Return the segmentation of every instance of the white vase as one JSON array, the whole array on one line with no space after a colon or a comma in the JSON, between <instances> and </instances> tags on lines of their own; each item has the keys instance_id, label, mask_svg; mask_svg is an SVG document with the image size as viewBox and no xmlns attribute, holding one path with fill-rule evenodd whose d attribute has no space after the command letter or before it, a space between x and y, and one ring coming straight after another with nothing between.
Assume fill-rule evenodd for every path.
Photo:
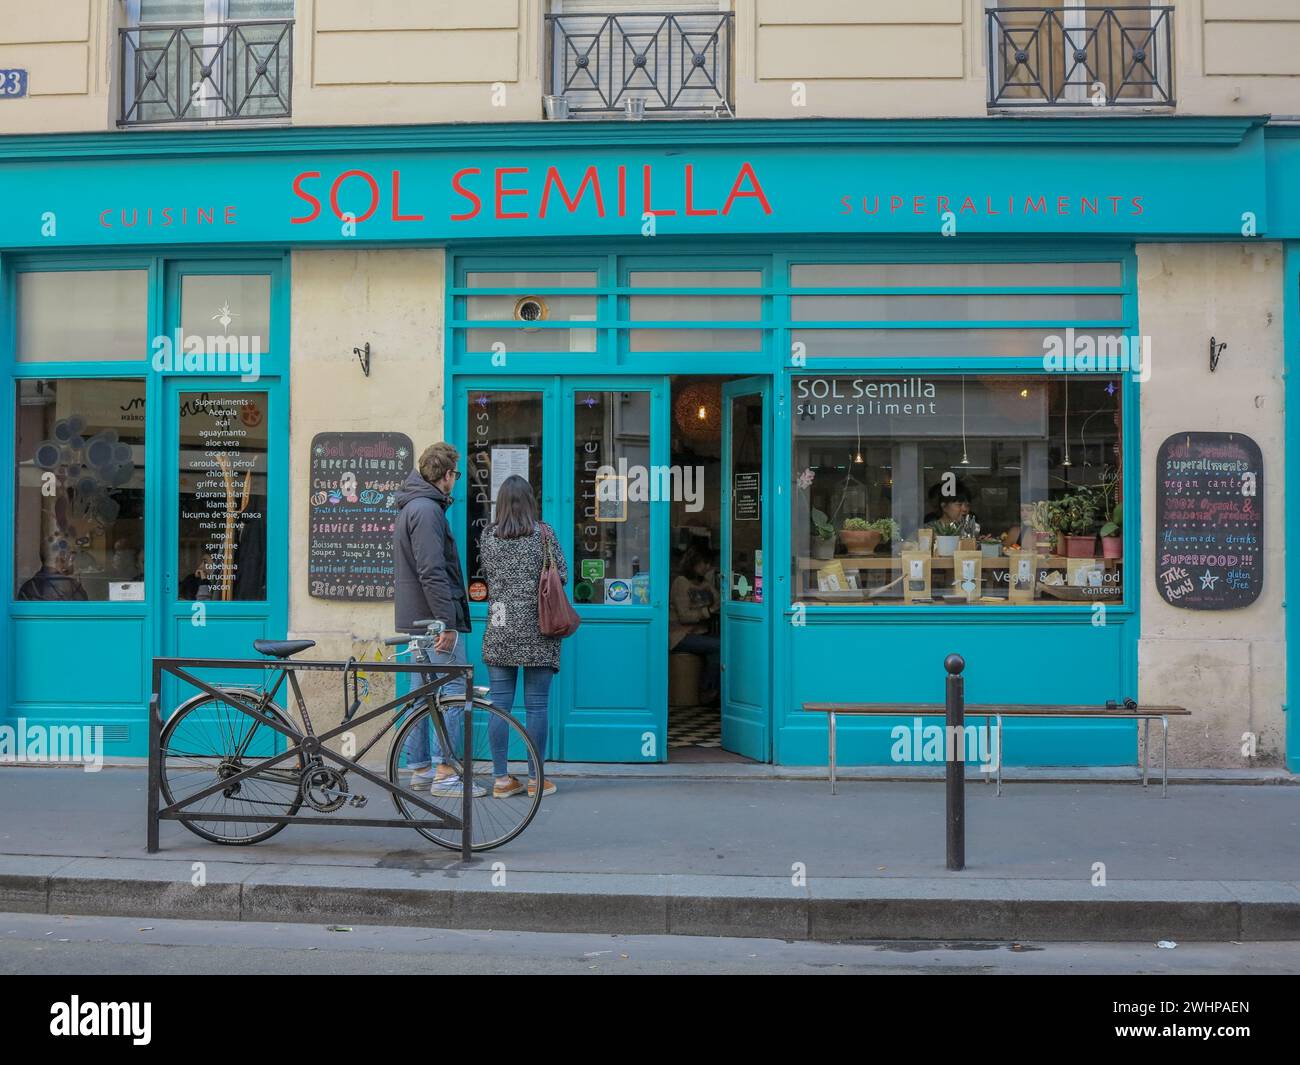
<instances>
[{"instance_id":1,"label":"white vase","mask_svg":"<svg viewBox=\"0 0 1300 1065\"><path fill-rule=\"evenodd\" d=\"M943 557L951 557L960 545L961 537L957 535L950 536L936 535L935 540L936 544L935 551L935 555Z\"/></svg>"}]
</instances>

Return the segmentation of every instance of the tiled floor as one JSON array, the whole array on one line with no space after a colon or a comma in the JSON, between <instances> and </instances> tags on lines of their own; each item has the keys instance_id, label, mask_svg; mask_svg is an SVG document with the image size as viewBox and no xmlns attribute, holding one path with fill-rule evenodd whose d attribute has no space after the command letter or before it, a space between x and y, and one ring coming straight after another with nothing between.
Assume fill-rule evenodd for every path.
<instances>
[{"instance_id":1,"label":"tiled floor","mask_svg":"<svg viewBox=\"0 0 1300 1065\"><path fill-rule=\"evenodd\" d=\"M721 717L720 708L716 706L698 706L694 707L670 707L668 715L668 743L670 749L685 747L721 748Z\"/></svg>"}]
</instances>

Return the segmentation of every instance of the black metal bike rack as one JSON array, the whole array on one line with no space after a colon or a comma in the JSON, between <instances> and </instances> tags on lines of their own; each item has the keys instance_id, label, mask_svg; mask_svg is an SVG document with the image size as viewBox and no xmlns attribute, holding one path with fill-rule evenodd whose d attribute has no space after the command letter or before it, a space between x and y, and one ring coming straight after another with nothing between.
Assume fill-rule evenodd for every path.
<instances>
[{"instance_id":1,"label":"black metal bike rack","mask_svg":"<svg viewBox=\"0 0 1300 1065\"><path fill-rule=\"evenodd\" d=\"M410 662L298 661L275 659L211 659L166 657L153 659L152 690L149 707L149 748L147 853L159 851L159 825L162 820L408 828L423 826L461 831L461 861L471 861L472 800L472 735L473 667ZM463 678L465 686L465 710L463 728L462 816L458 819L418 795L396 785L329 747L325 743L393 710L418 704L455 678ZM287 737L287 749L266 758L260 758L239 771L166 806L161 804L161 687L164 674L177 678ZM299 756L332 762L393 794L400 794L403 803L429 813L434 820L389 819L271 814L206 814L186 808L263 770ZM346 692L348 672L423 674L432 678L407 693L325 731L308 736L287 714L288 726L227 695L219 687L193 676L191 669L280 671L282 675L271 692L271 700L287 678L304 722L310 720L296 676L301 671L341 672ZM356 755L363 758L373 742Z\"/></svg>"}]
</instances>

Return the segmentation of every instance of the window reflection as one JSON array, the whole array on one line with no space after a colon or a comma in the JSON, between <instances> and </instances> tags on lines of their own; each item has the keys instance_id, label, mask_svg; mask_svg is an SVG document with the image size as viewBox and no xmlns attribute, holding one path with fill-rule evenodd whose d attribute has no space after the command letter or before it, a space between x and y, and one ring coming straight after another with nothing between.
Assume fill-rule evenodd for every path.
<instances>
[{"instance_id":1,"label":"window reflection","mask_svg":"<svg viewBox=\"0 0 1300 1065\"><path fill-rule=\"evenodd\" d=\"M575 394L575 499L572 573L578 575L570 582L576 602L650 605L650 394L645 391L583 391Z\"/></svg>"},{"instance_id":2,"label":"window reflection","mask_svg":"<svg viewBox=\"0 0 1300 1065\"><path fill-rule=\"evenodd\" d=\"M795 377L794 382L794 570L797 595L811 601L863 604L909 603L1121 602L1123 597L1121 387L1116 377L920 375L908 377Z\"/></svg>"},{"instance_id":3,"label":"window reflection","mask_svg":"<svg viewBox=\"0 0 1300 1065\"><path fill-rule=\"evenodd\" d=\"M145 538L144 534L145 384L141 379L19 380L15 413L17 451L15 533L15 598L26 601L74 601L143 600L144 592Z\"/></svg>"},{"instance_id":4,"label":"window reflection","mask_svg":"<svg viewBox=\"0 0 1300 1065\"><path fill-rule=\"evenodd\" d=\"M236 391L224 392L182 393L179 398L180 449L178 500L178 598L184 600L242 601L266 599L266 514L268 398L266 392Z\"/></svg>"},{"instance_id":5,"label":"window reflection","mask_svg":"<svg viewBox=\"0 0 1300 1065\"><path fill-rule=\"evenodd\" d=\"M467 475L463 490L468 511L467 549L470 600L486 601L488 589L481 567L479 543L483 530L495 519L495 501L501 484L511 475L523 476L533 488L539 507L543 507L543 397L541 392L473 390L468 394Z\"/></svg>"}]
</instances>

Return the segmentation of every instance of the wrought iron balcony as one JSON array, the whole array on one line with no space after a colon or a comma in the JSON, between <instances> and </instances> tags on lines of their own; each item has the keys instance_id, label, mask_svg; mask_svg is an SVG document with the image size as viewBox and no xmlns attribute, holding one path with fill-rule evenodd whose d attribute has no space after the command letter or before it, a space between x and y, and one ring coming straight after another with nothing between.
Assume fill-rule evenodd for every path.
<instances>
[{"instance_id":1,"label":"wrought iron balcony","mask_svg":"<svg viewBox=\"0 0 1300 1065\"><path fill-rule=\"evenodd\" d=\"M293 20L247 20L238 22L145 24L121 29L121 126L287 118L291 113Z\"/></svg>"},{"instance_id":2,"label":"wrought iron balcony","mask_svg":"<svg viewBox=\"0 0 1300 1065\"><path fill-rule=\"evenodd\" d=\"M702 112L733 115L732 98L733 14L714 10L708 12L546 15L550 28L550 95L564 98L570 113Z\"/></svg>"},{"instance_id":3,"label":"wrought iron balcony","mask_svg":"<svg viewBox=\"0 0 1300 1065\"><path fill-rule=\"evenodd\" d=\"M1117 107L1130 106L1173 106L1173 6L1138 6L1034 7L987 8L989 93L989 107Z\"/></svg>"}]
</instances>

